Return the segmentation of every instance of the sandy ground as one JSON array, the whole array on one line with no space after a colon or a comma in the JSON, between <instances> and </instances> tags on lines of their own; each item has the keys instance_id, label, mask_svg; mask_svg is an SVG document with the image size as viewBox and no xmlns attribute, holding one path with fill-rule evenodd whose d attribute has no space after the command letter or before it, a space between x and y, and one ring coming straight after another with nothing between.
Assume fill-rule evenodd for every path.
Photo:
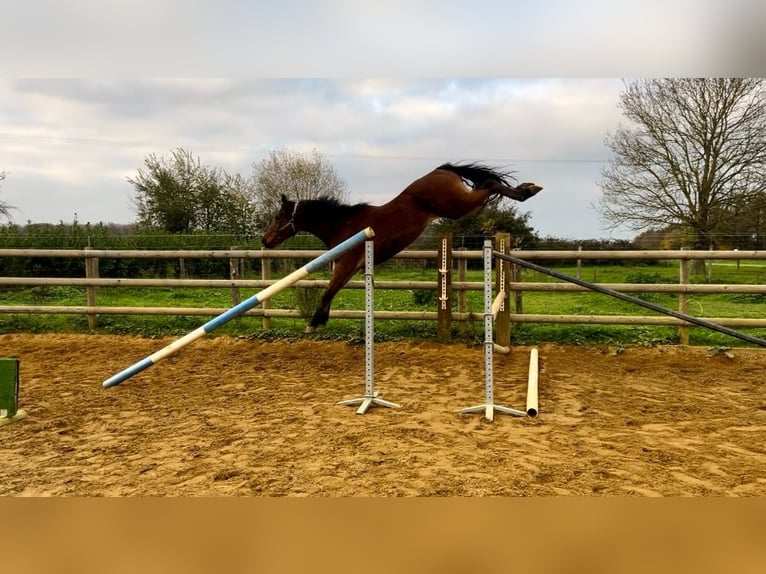
<instances>
[{"instance_id":1,"label":"sandy ground","mask_svg":"<svg viewBox=\"0 0 766 574\"><path fill-rule=\"evenodd\" d=\"M526 419L497 414L491 423L480 414L457 414L460 409L484 402L482 348L462 345L383 343L375 345L375 384L382 398L401 404L401 409L373 408L363 415L336 402L364 394L364 346L322 341L267 342L221 337L204 338L114 388L102 389L101 382L173 340L91 335L0 335L0 355L21 358L19 407L29 413L25 419L0 427L0 496L560 496L573 495L700 496L766 496L766 389L764 382L765 351L740 349L710 356L707 349L682 347L629 348L617 354L607 347L540 346L539 417ZM495 404L525 410L529 348L515 347L510 355L495 355Z\"/></svg>"}]
</instances>

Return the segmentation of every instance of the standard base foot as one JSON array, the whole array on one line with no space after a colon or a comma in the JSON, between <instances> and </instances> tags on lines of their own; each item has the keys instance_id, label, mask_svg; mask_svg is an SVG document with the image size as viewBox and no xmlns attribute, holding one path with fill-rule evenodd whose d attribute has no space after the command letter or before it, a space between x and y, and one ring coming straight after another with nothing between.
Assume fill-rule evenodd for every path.
<instances>
[{"instance_id":1,"label":"standard base foot","mask_svg":"<svg viewBox=\"0 0 766 574\"><path fill-rule=\"evenodd\" d=\"M486 420L493 421L495 411L513 416L524 417L528 416L526 412L502 406L490 404L484 404L463 409L457 412L462 414L467 413L484 412Z\"/></svg>"},{"instance_id":2,"label":"standard base foot","mask_svg":"<svg viewBox=\"0 0 766 574\"><path fill-rule=\"evenodd\" d=\"M392 408L401 408L398 404L378 398L378 393L376 392L371 396L365 396L353 399L344 400L337 403L338 405L349 406L353 406L360 405L355 414L363 414L372 406L378 406Z\"/></svg>"},{"instance_id":3,"label":"standard base foot","mask_svg":"<svg viewBox=\"0 0 766 574\"><path fill-rule=\"evenodd\" d=\"M22 409L18 409L13 417L0 417L0 426L7 425L22 419L26 417L27 413Z\"/></svg>"}]
</instances>

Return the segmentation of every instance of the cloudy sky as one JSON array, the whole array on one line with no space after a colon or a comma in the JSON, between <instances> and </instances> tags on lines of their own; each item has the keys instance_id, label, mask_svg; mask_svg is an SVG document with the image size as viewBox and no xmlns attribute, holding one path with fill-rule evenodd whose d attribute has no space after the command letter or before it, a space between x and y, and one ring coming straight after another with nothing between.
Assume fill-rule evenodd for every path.
<instances>
[{"instance_id":1,"label":"cloudy sky","mask_svg":"<svg viewBox=\"0 0 766 574\"><path fill-rule=\"evenodd\" d=\"M179 146L189 150L204 163L245 175L271 150L320 151L347 183L352 200L383 204L413 180L446 161L479 161L514 170L520 181L533 181L545 187L542 193L520 206L540 235L577 238L633 236L631 230L606 230L592 206L600 198L599 176L609 156L603 137L623 120L617 105L624 77L708 74L727 39L716 33L722 20L734 18L741 29L749 25L742 8L760 10L749 0L729 0L725 12L709 1L562 2L388 0L384 3L292 0L273 2L146 0L29 0L6 6L0 53L13 55L0 82L0 170L8 174L0 186L0 199L18 208L13 213L16 223L70 221L127 223L133 221L132 188L125 178L135 175L149 154L166 155ZM735 35L743 52L748 34Z\"/></svg>"},{"instance_id":2,"label":"cloudy sky","mask_svg":"<svg viewBox=\"0 0 766 574\"><path fill-rule=\"evenodd\" d=\"M0 83L0 159L7 174L2 197L19 210L14 212L15 221L53 222L77 220L128 223L135 217L131 202L134 190L125 178L135 176L148 154L167 155L179 146L197 155L204 164L220 166L231 173L252 174L252 165L272 150L283 148L309 153L317 148L348 184L352 201L386 202L413 180L446 161L478 161L515 170L520 181L534 181L544 186L545 192L520 207L532 213L532 224L542 234L579 237L603 236L600 222L591 205L599 196L598 177L609 151L603 145L604 134L621 120L617 102L623 81L617 79L369 80L312 79L64 80L9 80Z\"/></svg>"}]
</instances>

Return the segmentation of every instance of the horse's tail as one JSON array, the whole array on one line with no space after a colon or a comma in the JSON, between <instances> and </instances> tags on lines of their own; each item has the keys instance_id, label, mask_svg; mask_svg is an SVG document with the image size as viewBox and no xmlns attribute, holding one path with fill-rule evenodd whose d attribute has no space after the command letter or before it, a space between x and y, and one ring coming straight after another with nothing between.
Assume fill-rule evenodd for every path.
<instances>
[{"instance_id":1,"label":"horse's tail","mask_svg":"<svg viewBox=\"0 0 766 574\"><path fill-rule=\"evenodd\" d=\"M475 163L456 165L447 163L436 169L451 171L462 178L472 183L475 190L482 190L487 192L487 198L484 205L495 204L504 197L520 201L525 201L540 191L542 187L532 183L523 183L515 186L516 179L511 176L509 172L505 172Z\"/></svg>"},{"instance_id":2,"label":"horse's tail","mask_svg":"<svg viewBox=\"0 0 766 574\"><path fill-rule=\"evenodd\" d=\"M491 168L485 165L476 163L458 164L445 163L437 168L438 169L450 171L473 184L474 189L483 189L498 184L511 188L515 187L516 181L509 172Z\"/></svg>"}]
</instances>

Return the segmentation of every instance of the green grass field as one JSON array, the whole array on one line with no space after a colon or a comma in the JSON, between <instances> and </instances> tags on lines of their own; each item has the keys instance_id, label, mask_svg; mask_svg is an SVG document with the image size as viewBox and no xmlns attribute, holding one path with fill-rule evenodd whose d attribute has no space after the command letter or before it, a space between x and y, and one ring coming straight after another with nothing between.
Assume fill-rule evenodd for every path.
<instances>
[{"instance_id":1,"label":"green grass field","mask_svg":"<svg viewBox=\"0 0 766 574\"><path fill-rule=\"evenodd\" d=\"M515 324L512 329L512 342L519 344L537 343L635 345L671 344L679 341L676 327L537 324ZM97 304L103 306L212 307L229 308L232 304L231 290L225 289L193 288L149 288L103 287L98 289ZM558 293L524 292L523 312L534 314L657 315L652 311L597 293ZM139 316L103 315L98 318L97 332L157 336L184 334L206 322L210 317L190 316ZM766 295L705 294L690 296L689 313L701 317L766 317ZM581 277L587 281L602 283L678 283L678 269L676 264L628 267L590 263L582 268ZM17 315L1 314L0 332L89 332L87 317L79 315ZM86 305L85 289L77 287L35 287L31 288L0 288L4 305ZM215 333L268 339L309 337L303 334L305 318L273 318L271 330L263 330L261 318L242 317L219 328ZM436 311L435 291L387 290L376 289L374 307L378 310L415 310ZM436 322L380 320L375 325L378 340L415 340L436 338ZM716 263L712 272L712 283L759 284L766 280L766 267ZM363 336L363 320L343 320L333 318L325 329L310 337L359 341ZM382 266L376 273L377 280L402 280L435 281L436 272L409 265ZM738 340L703 328L692 327L691 344L732 347L746 345ZM483 335L481 321L453 325L453 340L479 344ZM333 309L364 309L364 290L344 289L336 298ZM301 308L300 299L308 290L289 289L277 294L271 301L271 308ZM677 294L640 294L643 299L673 309L679 308ZM482 292L473 290L467 294L467 310L479 314L483 312ZM525 269L522 280L539 282L556 280ZM482 271L469 271L468 281L482 282ZM748 329L743 331L764 338L766 329ZM556 267L559 272L575 275L575 267ZM257 290L241 289L242 300L253 295ZM707 282L702 277L693 277L692 282ZM311 278L327 278L328 274L316 274Z\"/></svg>"}]
</instances>

